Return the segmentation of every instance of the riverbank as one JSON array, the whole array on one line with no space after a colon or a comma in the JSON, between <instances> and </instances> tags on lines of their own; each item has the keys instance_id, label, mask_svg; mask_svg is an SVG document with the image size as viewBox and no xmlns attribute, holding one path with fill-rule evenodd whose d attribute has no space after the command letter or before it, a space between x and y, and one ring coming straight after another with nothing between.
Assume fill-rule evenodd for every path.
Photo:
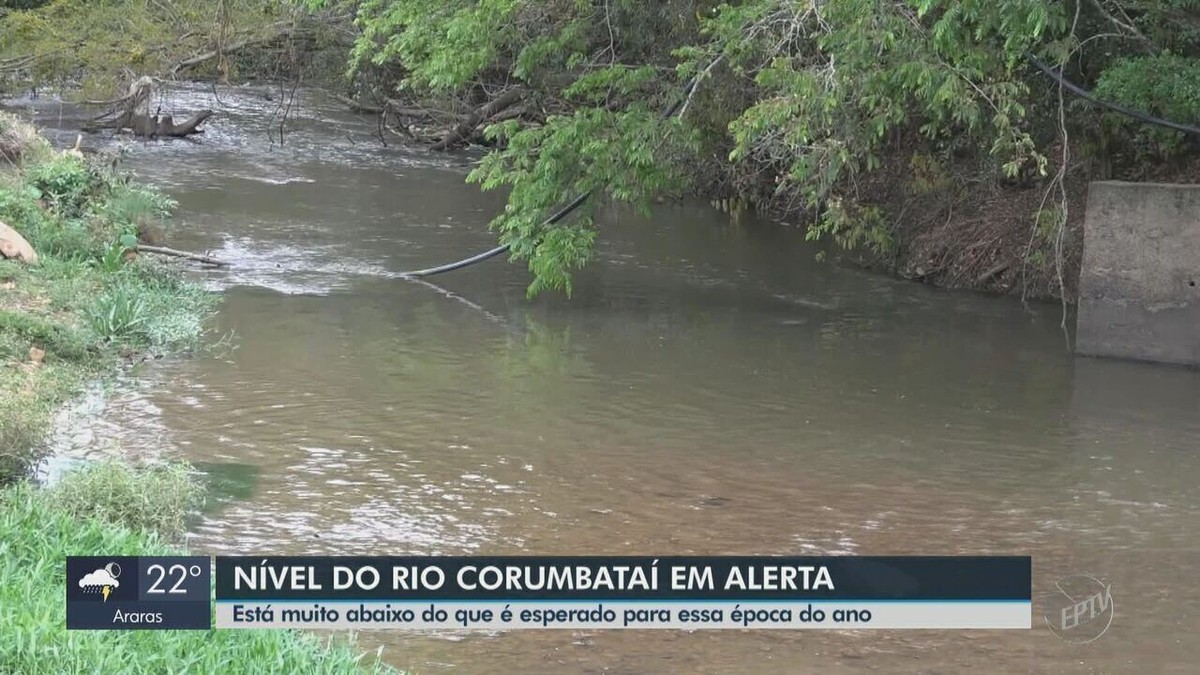
<instances>
[{"instance_id":1,"label":"riverbank","mask_svg":"<svg viewBox=\"0 0 1200 675\"><path fill-rule=\"evenodd\" d=\"M205 632L66 632L64 597L64 555L125 555L167 553L203 500L203 492L187 465L92 464L43 489L27 480L44 453L55 410L93 381L152 359L199 349L217 298L183 277L178 268L136 254L137 239L164 228L173 203L161 195L128 182L108 159L86 160L75 151L55 152L29 126L0 113L0 219L22 237L4 234L8 259L0 259L0 578L0 602L6 609L0 629L0 672L29 673L118 672L124 673L273 671L324 673L392 672L356 653L351 645L326 643L311 635L291 631Z\"/></svg>"},{"instance_id":2,"label":"riverbank","mask_svg":"<svg viewBox=\"0 0 1200 675\"><path fill-rule=\"evenodd\" d=\"M0 117L0 152L13 163L0 170L0 221L8 224L31 248L37 260L0 259L0 389L6 393L0 405L0 484L26 477L40 458L53 412L84 385L117 368L132 367L148 359L198 348L206 319L214 310L216 298L179 275L178 268L139 256L134 252L139 236L163 229L173 203L163 196L133 184L113 170L109 157L86 160L77 151L55 152L32 129L12 116Z\"/></svg>"}]
</instances>

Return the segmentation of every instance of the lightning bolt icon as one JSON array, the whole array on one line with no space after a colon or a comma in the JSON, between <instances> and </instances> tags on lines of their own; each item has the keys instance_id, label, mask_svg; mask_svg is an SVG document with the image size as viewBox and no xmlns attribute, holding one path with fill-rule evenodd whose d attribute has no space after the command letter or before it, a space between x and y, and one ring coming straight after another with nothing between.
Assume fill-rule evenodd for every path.
<instances>
[{"instance_id":1,"label":"lightning bolt icon","mask_svg":"<svg viewBox=\"0 0 1200 675\"><path fill-rule=\"evenodd\" d=\"M107 585L103 586L101 591L103 598L104 602L106 602L111 592L111 587Z\"/></svg>"}]
</instances>

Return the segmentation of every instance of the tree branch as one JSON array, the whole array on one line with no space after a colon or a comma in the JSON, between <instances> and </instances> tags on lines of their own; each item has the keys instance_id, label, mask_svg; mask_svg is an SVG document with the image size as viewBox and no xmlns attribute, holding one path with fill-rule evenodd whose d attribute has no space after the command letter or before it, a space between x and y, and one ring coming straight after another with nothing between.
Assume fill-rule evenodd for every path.
<instances>
[{"instance_id":1,"label":"tree branch","mask_svg":"<svg viewBox=\"0 0 1200 675\"><path fill-rule=\"evenodd\" d=\"M1090 0L1091 3L1100 14L1114 25L1121 30L1127 31L1139 40L1142 46L1143 50L1150 54L1155 53L1155 48L1152 42L1131 22L1127 23L1120 20L1106 9L1103 5L1100 0Z\"/></svg>"},{"instance_id":2,"label":"tree branch","mask_svg":"<svg viewBox=\"0 0 1200 675\"><path fill-rule=\"evenodd\" d=\"M723 54L716 57L696 78L692 84L683 105L678 114L681 119L685 114L693 99L701 83L711 72L716 65L722 60L724 55Z\"/></svg>"},{"instance_id":3,"label":"tree branch","mask_svg":"<svg viewBox=\"0 0 1200 675\"><path fill-rule=\"evenodd\" d=\"M229 263L209 256L189 252L165 247L138 244L135 250L139 252L151 253L176 257L197 261L205 264L217 266L229 266Z\"/></svg>"},{"instance_id":4,"label":"tree branch","mask_svg":"<svg viewBox=\"0 0 1200 675\"><path fill-rule=\"evenodd\" d=\"M268 35L242 39L225 45L219 48L191 56L178 62L166 72L168 76L173 77L177 75L182 71L216 58L224 54L236 52L248 47L269 43L296 34L296 27L291 24L276 24L278 30Z\"/></svg>"}]
</instances>

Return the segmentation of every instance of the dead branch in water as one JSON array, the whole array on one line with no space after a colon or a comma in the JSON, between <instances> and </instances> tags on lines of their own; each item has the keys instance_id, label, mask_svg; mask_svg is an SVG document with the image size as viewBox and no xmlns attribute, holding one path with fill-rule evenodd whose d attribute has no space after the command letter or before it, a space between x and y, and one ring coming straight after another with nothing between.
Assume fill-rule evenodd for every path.
<instances>
[{"instance_id":1,"label":"dead branch in water","mask_svg":"<svg viewBox=\"0 0 1200 675\"><path fill-rule=\"evenodd\" d=\"M370 105L362 103L345 95L335 94L329 94L333 99L347 106L348 109L353 112L376 115L382 114L385 108L382 106Z\"/></svg>"},{"instance_id":2,"label":"dead branch in water","mask_svg":"<svg viewBox=\"0 0 1200 675\"><path fill-rule=\"evenodd\" d=\"M523 99L526 93L525 89L521 87L515 87L479 108L449 133L429 148L436 151L443 151L469 140L471 135L479 125L511 107Z\"/></svg>"},{"instance_id":3,"label":"dead branch in water","mask_svg":"<svg viewBox=\"0 0 1200 675\"><path fill-rule=\"evenodd\" d=\"M84 127L85 131L94 132L104 129L111 129L116 130L129 129L137 136L147 138L153 138L184 137L196 134L203 134L204 130L198 126L214 114L212 110L206 109L195 114L187 120L178 124L174 123L172 115L157 116L144 116L125 113L110 122L93 122Z\"/></svg>"},{"instance_id":4,"label":"dead branch in water","mask_svg":"<svg viewBox=\"0 0 1200 675\"><path fill-rule=\"evenodd\" d=\"M391 98L376 98L370 101L363 101L342 94L327 92L329 97L345 105L350 111L377 116L377 136L386 148L385 132L390 132L411 142L428 146L430 150L442 151L473 143L488 144L481 129L484 125L516 119L537 123L541 117L535 109L517 104L526 99L527 91L522 87L514 87L468 113L458 113L440 109L405 103Z\"/></svg>"},{"instance_id":5,"label":"dead branch in water","mask_svg":"<svg viewBox=\"0 0 1200 675\"><path fill-rule=\"evenodd\" d=\"M139 252L151 253L181 258L195 261L210 265L223 267L228 266L230 263L205 255L164 247L138 244L135 250Z\"/></svg>"},{"instance_id":6,"label":"dead branch in water","mask_svg":"<svg viewBox=\"0 0 1200 675\"><path fill-rule=\"evenodd\" d=\"M336 94L329 94L333 99L347 106L350 111L363 114L392 116L430 122L441 122L452 121L456 123L462 123L468 119L468 115L461 115L439 110L405 105L394 99L384 99L383 105L364 103L344 95Z\"/></svg>"},{"instance_id":7,"label":"dead branch in water","mask_svg":"<svg viewBox=\"0 0 1200 675\"><path fill-rule=\"evenodd\" d=\"M128 128L137 136L148 138L181 137L203 133L199 126L214 114L212 110L201 110L180 124L176 124L170 114L160 117L157 113L150 115L150 102L153 97L154 80L146 75L132 82L126 96L113 101L115 105L107 111L94 117L84 126L83 130L93 132L103 129L119 130ZM114 119L102 121L116 114Z\"/></svg>"},{"instance_id":8,"label":"dead branch in water","mask_svg":"<svg viewBox=\"0 0 1200 675\"><path fill-rule=\"evenodd\" d=\"M170 115L159 118L156 132L157 136L181 137L194 134L204 133L202 129L197 128L213 114L212 110L207 109L196 113L192 117L177 126Z\"/></svg>"}]
</instances>

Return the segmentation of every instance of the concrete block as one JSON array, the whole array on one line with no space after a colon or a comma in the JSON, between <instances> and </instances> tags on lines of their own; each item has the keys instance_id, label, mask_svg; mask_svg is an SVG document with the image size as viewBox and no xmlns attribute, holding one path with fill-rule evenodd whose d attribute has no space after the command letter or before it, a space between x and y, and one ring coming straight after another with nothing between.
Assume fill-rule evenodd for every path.
<instances>
[{"instance_id":1,"label":"concrete block","mask_svg":"<svg viewBox=\"0 0 1200 675\"><path fill-rule=\"evenodd\" d=\"M1200 366L1200 185L1137 183L1107 181L1090 183L1087 201L1077 323L1076 350L1078 354Z\"/></svg>"}]
</instances>

